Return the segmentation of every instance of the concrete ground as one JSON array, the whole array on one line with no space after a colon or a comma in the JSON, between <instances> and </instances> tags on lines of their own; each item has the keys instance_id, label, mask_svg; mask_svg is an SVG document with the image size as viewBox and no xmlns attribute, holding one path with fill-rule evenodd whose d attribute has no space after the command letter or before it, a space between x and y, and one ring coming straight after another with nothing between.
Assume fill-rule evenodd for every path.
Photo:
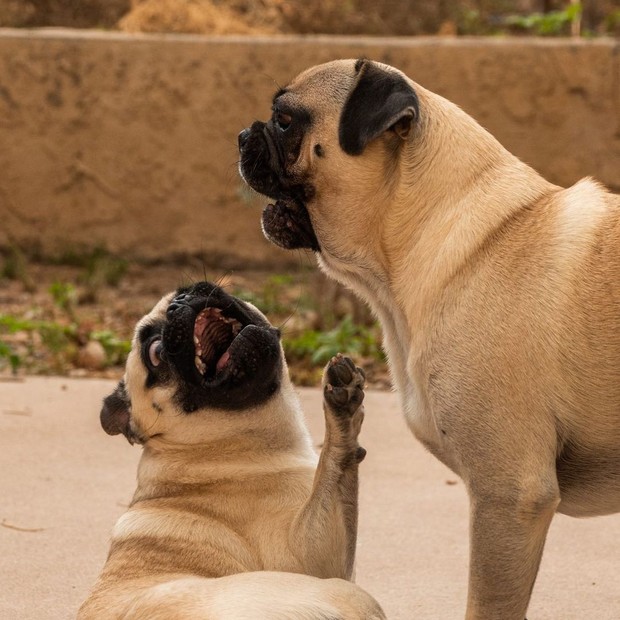
<instances>
[{"instance_id":1,"label":"concrete ground","mask_svg":"<svg viewBox=\"0 0 620 620\"><path fill-rule=\"evenodd\" d=\"M109 437L99 428L98 416L101 400L114 386L110 381L54 378L28 378L20 382L0 382L0 618L4 620L52 620L72 618L98 574L106 556L110 529L131 498L140 448L130 446L122 437ZM463 618L466 593L467 553L467 502L463 484L415 441L404 425L394 394L370 391L366 401L366 419L361 442L369 451L361 470L361 496L357 581L381 602L391 620L431 619L436 620ZM620 515L580 521L559 515L554 521L528 616L529 620L619 620L620 610ZM303 389L300 393L312 431L318 442L323 432L319 390Z\"/></svg>"}]
</instances>

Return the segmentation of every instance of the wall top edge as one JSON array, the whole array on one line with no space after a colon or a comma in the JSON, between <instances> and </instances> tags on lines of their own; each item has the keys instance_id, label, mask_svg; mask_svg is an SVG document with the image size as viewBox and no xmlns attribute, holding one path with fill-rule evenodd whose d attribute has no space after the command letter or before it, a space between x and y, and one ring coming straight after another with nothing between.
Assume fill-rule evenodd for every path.
<instances>
[{"instance_id":1,"label":"wall top edge","mask_svg":"<svg viewBox=\"0 0 620 620\"><path fill-rule=\"evenodd\" d=\"M328 42L334 45L409 47L441 46L452 47L470 47L484 45L489 47L502 46L565 47L604 47L612 49L620 48L620 39L605 37L594 39L587 39L564 37L553 38L537 37L516 37L500 36L492 37L454 36L376 37L364 35L355 36L345 35L225 35L167 34L135 34L120 32L85 29L47 28L28 29L0 28L0 40L31 40L35 39L48 40L142 42L168 42L183 43L264 45L317 44L324 45Z\"/></svg>"}]
</instances>

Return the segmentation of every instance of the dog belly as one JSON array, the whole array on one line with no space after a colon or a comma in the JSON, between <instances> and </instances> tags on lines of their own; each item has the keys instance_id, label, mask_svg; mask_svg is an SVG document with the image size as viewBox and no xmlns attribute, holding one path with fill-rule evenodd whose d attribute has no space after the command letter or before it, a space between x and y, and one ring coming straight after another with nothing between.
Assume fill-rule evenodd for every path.
<instances>
[{"instance_id":1,"label":"dog belly","mask_svg":"<svg viewBox=\"0 0 620 620\"><path fill-rule=\"evenodd\" d=\"M557 470L561 500L557 511L570 516L579 517L598 516L620 512L620 458L618 454L605 453L589 456L572 454L568 456L563 455L558 461Z\"/></svg>"}]
</instances>

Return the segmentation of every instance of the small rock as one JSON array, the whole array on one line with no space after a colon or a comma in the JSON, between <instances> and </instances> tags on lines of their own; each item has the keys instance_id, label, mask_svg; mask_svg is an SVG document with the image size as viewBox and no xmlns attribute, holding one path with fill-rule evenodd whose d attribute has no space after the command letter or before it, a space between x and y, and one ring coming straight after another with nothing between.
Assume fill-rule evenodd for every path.
<instances>
[{"instance_id":1,"label":"small rock","mask_svg":"<svg viewBox=\"0 0 620 620\"><path fill-rule=\"evenodd\" d=\"M79 349L76 362L78 367L89 370L100 370L105 366L106 360L106 353L104 348L100 342L96 341L88 341L84 346Z\"/></svg>"}]
</instances>

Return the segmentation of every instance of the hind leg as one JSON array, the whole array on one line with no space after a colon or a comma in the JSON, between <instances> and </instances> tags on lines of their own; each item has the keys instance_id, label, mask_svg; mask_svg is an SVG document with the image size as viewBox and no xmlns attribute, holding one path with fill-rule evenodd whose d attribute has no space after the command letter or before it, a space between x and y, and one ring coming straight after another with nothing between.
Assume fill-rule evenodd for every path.
<instances>
[{"instance_id":1,"label":"hind leg","mask_svg":"<svg viewBox=\"0 0 620 620\"><path fill-rule=\"evenodd\" d=\"M362 589L349 582L339 579L321 579L299 574L262 571L236 574L220 578L210 579L190 577L173 580L153 586L143 591L126 606L121 616L125 620L367 620L382 620L386 617L377 602Z\"/></svg>"}]
</instances>

